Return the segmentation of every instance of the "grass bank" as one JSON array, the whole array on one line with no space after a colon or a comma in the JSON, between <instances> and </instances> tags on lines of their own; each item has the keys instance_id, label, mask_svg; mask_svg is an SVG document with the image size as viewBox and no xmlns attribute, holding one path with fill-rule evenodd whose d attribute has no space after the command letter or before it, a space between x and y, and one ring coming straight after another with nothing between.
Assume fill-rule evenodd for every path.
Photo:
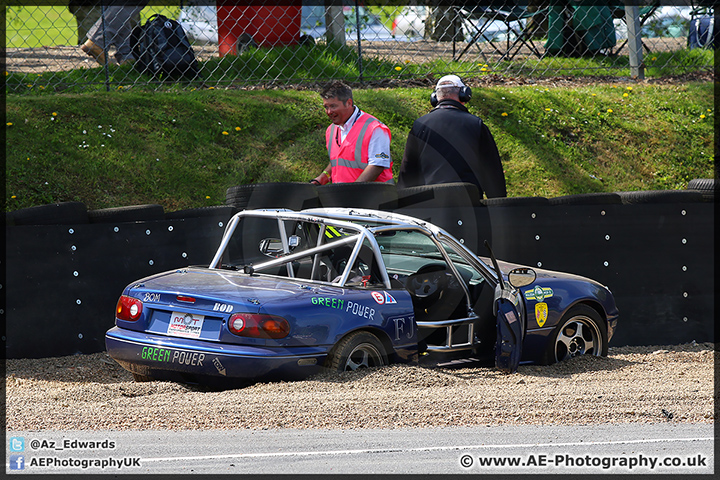
<instances>
[{"instance_id":1,"label":"grass bank","mask_svg":"<svg viewBox=\"0 0 720 480\"><path fill-rule=\"evenodd\" d=\"M317 94L310 91L271 90L249 91L207 89L184 92L140 92L130 89L104 93L6 96L6 210L62 201L83 201L90 209L146 203L160 203L168 210L223 204L228 186L254 182L307 181L328 163L323 134L328 123ZM469 109L486 121L494 135L503 160L509 196L556 196L579 193L684 188L690 179L714 176L714 95L712 83L693 83L684 85L614 84L560 88L532 86L503 86L475 89ZM429 110L428 89L375 89L355 91L355 103L387 124L392 132L391 154L397 172L412 121Z\"/></svg>"}]
</instances>

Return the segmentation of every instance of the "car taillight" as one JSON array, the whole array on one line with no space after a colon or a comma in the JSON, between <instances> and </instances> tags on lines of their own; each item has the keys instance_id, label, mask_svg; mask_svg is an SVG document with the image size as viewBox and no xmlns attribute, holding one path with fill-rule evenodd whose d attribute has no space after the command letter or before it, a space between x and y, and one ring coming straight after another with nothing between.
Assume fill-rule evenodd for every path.
<instances>
[{"instance_id":1,"label":"car taillight","mask_svg":"<svg viewBox=\"0 0 720 480\"><path fill-rule=\"evenodd\" d=\"M137 321L142 313L143 305L141 301L135 298L123 295L120 298L117 304L116 311L116 317L121 320L130 321Z\"/></svg>"},{"instance_id":2,"label":"car taillight","mask_svg":"<svg viewBox=\"0 0 720 480\"><path fill-rule=\"evenodd\" d=\"M261 314L241 313L236 313L229 318L228 327L233 334L246 337L279 339L286 337L290 331L290 326L286 319L277 316Z\"/></svg>"}]
</instances>

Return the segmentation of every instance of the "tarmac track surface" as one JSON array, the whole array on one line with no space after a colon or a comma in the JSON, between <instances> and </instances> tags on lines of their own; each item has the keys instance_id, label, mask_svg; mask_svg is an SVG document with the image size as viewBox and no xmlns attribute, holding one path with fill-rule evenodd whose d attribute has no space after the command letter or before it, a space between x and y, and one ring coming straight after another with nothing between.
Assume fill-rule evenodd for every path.
<instances>
[{"instance_id":1,"label":"tarmac track surface","mask_svg":"<svg viewBox=\"0 0 720 480\"><path fill-rule=\"evenodd\" d=\"M460 428L337 430L300 430L294 429L169 432L165 431L118 432L114 431L66 431L14 432L11 436L25 438L25 473L109 473L156 474L160 473L229 474L519 474L646 474L650 473L683 474L712 474L714 470L714 427L707 424L680 425L667 422L659 424L562 426L504 426ZM113 449L42 448L37 445L76 446L93 441L97 443L112 442ZM109 465L111 457L121 465L82 468L80 461L105 460ZM54 458L52 467L37 466L46 458Z\"/></svg>"}]
</instances>

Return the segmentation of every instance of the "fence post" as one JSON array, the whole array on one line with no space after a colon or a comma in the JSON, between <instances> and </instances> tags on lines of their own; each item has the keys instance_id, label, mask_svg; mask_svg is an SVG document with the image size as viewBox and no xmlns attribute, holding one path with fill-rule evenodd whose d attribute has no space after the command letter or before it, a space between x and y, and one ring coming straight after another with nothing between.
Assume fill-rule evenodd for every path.
<instances>
[{"instance_id":1,"label":"fence post","mask_svg":"<svg viewBox=\"0 0 720 480\"><path fill-rule=\"evenodd\" d=\"M640 79L644 79L644 67L640 21L639 16L639 8L634 0L627 0L625 3L625 11L628 34L628 44L629 54L630 72L631 78Z\"/></svg>"},{"instance_id":2,"label":"fence post","mask_svg":"<svg viewBox=\"0 0 720 480\"><path fill-rule=\"evenodd\" d=\"M355 6L356 28L357 43L358 57L359 79L362 84L363 80L363 67L362 58L361 35L361 19L360 17L358 1L355 0Z\"/></svg>"},{"instance_id":3,"label":"fence post","mask_svg":"<svg viewBox=\"0 0 720 480\"><path fill-rule=\"evenodd\" d=\"M326 0L325 4L326 10L325 14L326 34L328 43L333 43L344 46L346 43L344 25L343 5L335 0Z\"/></svg>"},{"instance_id":4,"label":"fence post","mask_svg":"<svg viewBox=\"0 0 720 480\"><path fill-rule=\"evenodd\" d=\"M103 43L104 61L103 68L105 76L105 81L106 91L109 92L110 90L110 81L108 63L109 51L107 43L106 32L106 16L105 18L106 8L104 2L101 5L101 13L102 31Z\"/></svg>"}]
</instances>

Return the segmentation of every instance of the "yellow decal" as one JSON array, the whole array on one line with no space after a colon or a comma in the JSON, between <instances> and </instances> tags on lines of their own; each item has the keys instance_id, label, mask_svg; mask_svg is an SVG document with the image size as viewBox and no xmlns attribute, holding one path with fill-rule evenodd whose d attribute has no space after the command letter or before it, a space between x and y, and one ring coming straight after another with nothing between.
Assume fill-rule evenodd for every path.
<instances>
[{"instance_id":1,"label":"yellow decal","mask_svg":"<svg viewBox=\"0 0 720 480\"><path fill-rule=\"evenodd\" d=\"M548 307L547 303L541 302L543 303L537 303L535 307L535 315L538 326L542 327L546 321L548 317Z\"/></svg>"}]
</instances>

